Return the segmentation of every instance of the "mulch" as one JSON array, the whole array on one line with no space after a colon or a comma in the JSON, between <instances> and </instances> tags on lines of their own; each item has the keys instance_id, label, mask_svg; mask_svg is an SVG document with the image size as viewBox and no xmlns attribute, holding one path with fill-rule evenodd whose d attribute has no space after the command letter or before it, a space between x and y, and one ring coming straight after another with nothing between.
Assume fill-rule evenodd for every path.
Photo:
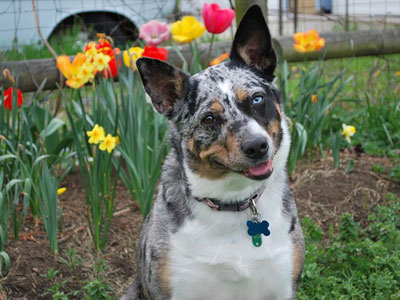
<instances>
[{"instance_id":1,"label":"mulch","mask_svg":"<svg viewBox=\"0 0 400 300\"><path fill-rule=\"evenodd\" d=\"M60 202L63 209L63 229L59 237L59 256L54 256L50 251L42 224L36 222L31 216L27 217L18 241L13 240L13 236L9 236L9 243L6 249L12 260L12 267L7 276L0 280L0 299L53 299L47 290L59 282L62 286L61 290L68 294L70 299L81 299L83 294L71 295L71 291L79 291L86 282L96 278L95 266L100 259L104 261L106 267L101 274L103 280L109 283L116 298L122 295L135 276L135 265L136 245L142 221L138 206L131 198L123 184L118 184L115 213L107 247L102 253L94 250L85 217L85 195L79 172L74 172L67 177L61 186L67 186L67 192L60 196ZM392 181L389 174L379 174L372 172L372 165L377 164L385 165L387 170L393 165L389 159L354 154L342 153L341 167L337 169L333 168L331 158L320 158L301 162L291 180L291 186L295 194L300 217L310 217L325 231L331 227L338 228L341 213L349 212L355 219L365 225L369 214L374 211L375 206L386 204L385 194L391 192L400 195L400 183ZM70 248L74 249L79 262L75 267L65 263L60 258L68 259L67 253ZM56 277L53 281L46 275L50 269L58 270ZM354 161L354 168L345 171L350 161Z\"/></svg>"}]
</instances>

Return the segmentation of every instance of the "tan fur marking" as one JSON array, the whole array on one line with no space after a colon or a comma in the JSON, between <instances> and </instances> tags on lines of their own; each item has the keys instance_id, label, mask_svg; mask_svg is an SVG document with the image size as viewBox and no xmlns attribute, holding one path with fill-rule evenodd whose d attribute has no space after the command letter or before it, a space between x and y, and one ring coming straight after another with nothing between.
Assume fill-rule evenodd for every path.
<instances>
[{"instance_id":1,"label":"tan fur marking","mask_svg":"<svg viewBox=\"0 0 400 300\"><path fill-rule=\"evenodd\" d=\"M203 160L209 156L215 154L223 152L227 152L225 147L222 146L217 144L215 145L211 145L208 149L204 150L203 150L199 153L199 157Z\"/></svg>"},{"instance_id":2,"label":"tan fur marking","mask_svg":"<svg viewBox=\"0 0 400 300\"><path fill-rule=\"evenodd\" d=\"M275 105L278 113L280 117L281 120L282 118L282 114L281 109L279 103L275 102Z\"/></svg>"},{"instance_id":3,"label":"tan fur marking","mask_svg":"<svg viewBox=\"0 0 400 300\"><path fill-rule=\"evenodd\" d=\"M242 88L238 88L236 89L235 90L235 94L238 101L245 101L248 97L249 96L248 91Z\"/></svg>"},{"instance_id":4,"label":"tan fur marking","mask_svg":"<svg viewBox=\"0 0 400 300\"><path fill-rule=\"evenodd\" d=\"M195 148L194 150L194 138L190 138L188 142L188 147L191 152L194 152Z\"/></svg>"},{"instance_id":5,"label":"tan fur marking","mask_svg":"<svg viewBox=\"0 0 400 300\"><path fill-rule=\"evenodd\" d=\"M216 100L212 103L211 107L210 107L212 111L218 114L222 113L223 111L223 107L221 103L217 100Z\"/></svg>"},{"instance_id":6,"label":"tan fur marking","mask_svg":"<svg viewBox=\"0 0 400 300\"><path fill-rule=\"evenodd\" d=\"M241 156L241 152L240 143L239 143L236 135L232 133L230 133L227 139L226 143L229 154L231 160L233 160L233 158L238 158Z\"/></svg>"},{"instance_id":7,"label":"tan fur marking","mask_svg":"<svg viewBox=\"0 0 400 300\"><path fill-rule=\"evenodd\" d=\"M293 285L296 285L297 283L298 278L302 269L304 261L304 248L301 243L296 242L293 245L293 260L292 279Z\"/></svg>"},{"instance_id":8,"label":"tan fur marking","mask_svg":"<svg viewBox=\"0 0 400 300\"><path fill-rule=\"evenodd\" d=\"M161 288L165 291L166 294L171 295L171 291L170 282L169 277L170 279L170 273L168 261L168 258L166 254L165 254L160 257L157 267L158 276L160 281Z\"/></svg>"},{"instance_id":9,"label":"tan fur marking","mask_svg":"<svg viewBox=\"0 0 400 300\"><path fill-rule=\"evenodd\" d=\"M272 137L277 137L279 133L280 127L280 122L278 120L274 120L269 123L267 130L268 134Z\"/></svg>"}]
</instances>

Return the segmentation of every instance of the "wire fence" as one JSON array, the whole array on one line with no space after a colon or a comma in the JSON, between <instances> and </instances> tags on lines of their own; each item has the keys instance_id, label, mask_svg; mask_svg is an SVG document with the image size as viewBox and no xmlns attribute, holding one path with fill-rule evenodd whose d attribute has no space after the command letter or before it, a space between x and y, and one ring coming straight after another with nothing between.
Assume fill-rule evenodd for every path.
<instances>
[{"instance_id":1,"label":"wire fence","mask_svg":"<svg viewBox=\"0 0 400 300\"><path fill-rule=\"evenodd\" d=\"M71 27L77 20L83 33L93 29L99 32L105 32L115 38L118 42L137 39L137 28L142 24L152 19L162 20L166 22L174 21L184 15L194 15L201 21L201 10L204 3L210 1L180 0L169 1L165 0L72 0L68 1L56 0L36 0L37 11L39 16L40 27L46 38L62 34L64 29ZM268 0L268 24L273 37L289 36L296 32L314 29L321 33L326 32L332 32L337 33L351 31L363 33L364 31L400 28L400 0ZM0 1L0 61L7 61L7 51L13 48L22 49L22 45L33 44L43 47L38 36L33 14L31 0L11 0L9 1ZM364 88L371 89L374 85L374 78L385 78L385 84L379 88L392 92L397 92L400 79L400 55L379 55L368 59L363 58L337 59L334 63L338 67L347 68L350 75L356 78L357 89ZM224 8L229 7L235 8L235 1L223 0L214 1ZM234 32L233 28L222 37L228 39L232 37ZM91 36L83 36L84 41ZM252 1L260 3L264 1Z\"/></svg>"}]
</instances>

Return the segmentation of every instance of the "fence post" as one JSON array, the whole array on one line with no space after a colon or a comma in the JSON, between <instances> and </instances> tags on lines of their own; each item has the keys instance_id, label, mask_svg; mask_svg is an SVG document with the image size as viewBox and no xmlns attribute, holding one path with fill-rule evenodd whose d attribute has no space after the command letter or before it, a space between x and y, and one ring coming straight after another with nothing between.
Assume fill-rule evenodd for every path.
<instances>
[{"instance_id":1,"label":"fence post","mask_svg":"<svg viewBox=\"0 0 400 300\"><path fill-rule=\"evenodd\" d=\"M295 34L297 32L298 18L298 0L294 0L294 30Z\"/></svg>"},{"instance_id":2,"label":"fence post","mask_svg":"<svg viewBox=\"0 0 400 300\"><path fill-rule=\"evenodd\" d=\"M255 4L258 4L261 8L265 19L268 23L268 9L267 5L268 1L266 0L235 0L236 23L238 25L244 14L249 7Z\"/></svg>"},{"instance_id":3,"label":"fence post","mask_svg":"<svg viewBox=\"0 0 400 300\"><path fill-rule=\"evenodd\" d=\"M282 36L283 32L283 5L282 1L284 0L279 0L279 35Z\"/></svg>"}]
</instances>

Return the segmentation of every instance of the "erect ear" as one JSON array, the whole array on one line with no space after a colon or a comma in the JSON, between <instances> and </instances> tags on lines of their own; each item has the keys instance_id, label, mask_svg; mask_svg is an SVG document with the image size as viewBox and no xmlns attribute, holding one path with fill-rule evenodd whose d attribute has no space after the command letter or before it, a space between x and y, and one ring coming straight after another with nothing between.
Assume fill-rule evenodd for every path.
<instances>
[{"instance_id":1,"label":"erect ear","mask_svg":"<svg viewBox=\"0 0 400 300\"><path fill-rule=\"evenodd\" d=\"M188 83L189 76L171 65L165 62L156 59L146 58L141 58L136 61L136 65L139 72L146 91L149 95L156 110L160 113L169 118L173 117L174 107L176 103L184 98Z\"/></svg>"},{"instance_id":2,"label":"erect ear","mask_svg":"<svg viewBox=\"0 0 400 300\"><path fill-rule=\"evenodd\" d=\"M257 5L252 5L247 11L241 21L237 30L232 46L230 57L232 61L238 61L254 67L269 76L273 76L277 61L275 53L272 46L271 36L260 7Z\"/></svg>"}]
</instances>

